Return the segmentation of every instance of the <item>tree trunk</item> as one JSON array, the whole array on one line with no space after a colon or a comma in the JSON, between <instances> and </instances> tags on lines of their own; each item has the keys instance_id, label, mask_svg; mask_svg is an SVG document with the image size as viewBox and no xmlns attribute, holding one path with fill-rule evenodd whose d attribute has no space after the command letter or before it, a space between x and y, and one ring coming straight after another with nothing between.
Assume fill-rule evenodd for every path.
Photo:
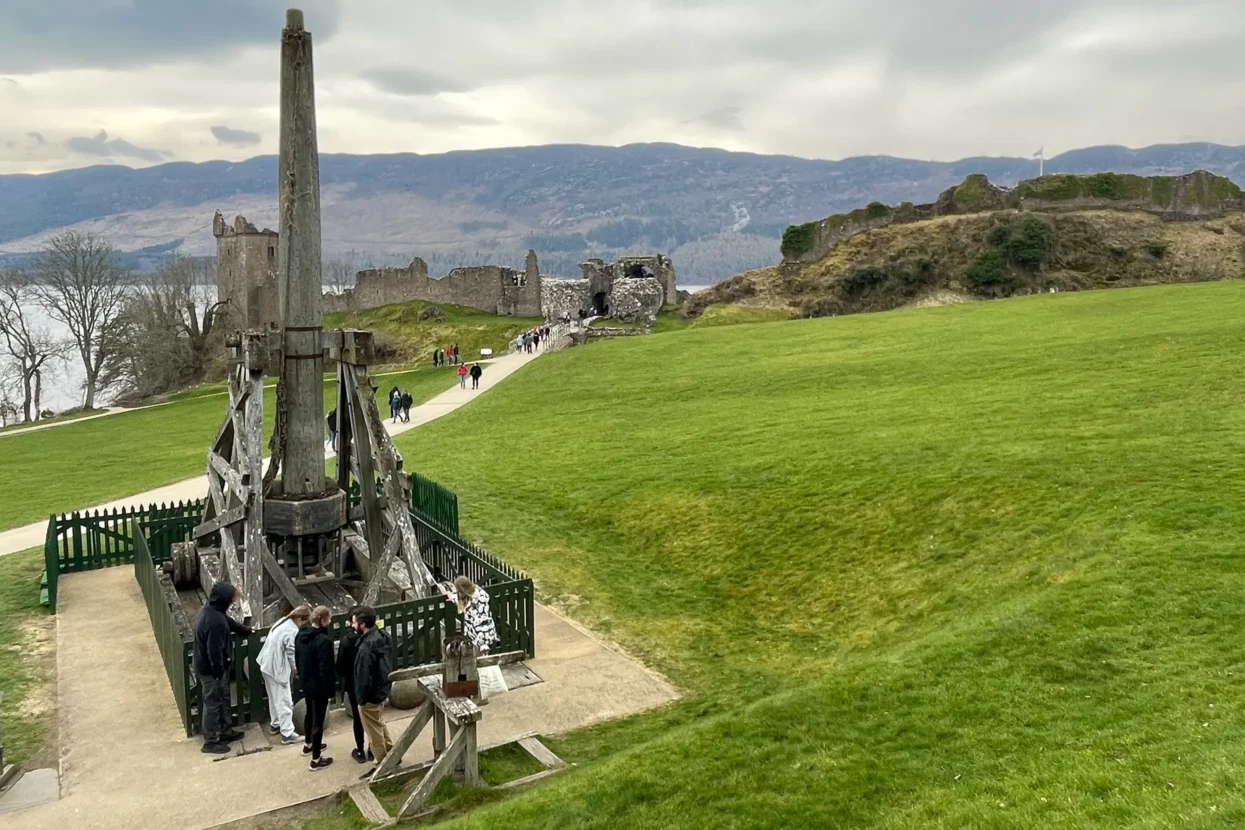
<instances>
[{"instance_id":1,"label":"tree trunk","mask_svg":"<svg viewBox=\"0 0 1245 830\"><path fill-rule=\"evenodd\" d=\"M23 423L29 423L33 420L31 416L32 393L31 384L31 376L26 372L22 371L23 385Z\"/></svg>"},{"instance_id":2,"label":"tree trunk","mask_svg":"<svg viewBox=\"0 0 1245 830\"><path fill-rule=\"evenodd\" d=\"M83 408L88 410L93 409L96 392L96 373L92 373L88 369L85 385Z\"/></svg>"},{"instance_id":3,"label":"tree trunk","mask_svg":"<svg viewBox=\"0 0 1245 830\"><path fill-rule=\"evenodd\" d=\"M42 372L40 368L34 371L34 380L33 403L36 413L42 413L42 406L41 402L42 394Z\"/></svg>"}]
</instances>

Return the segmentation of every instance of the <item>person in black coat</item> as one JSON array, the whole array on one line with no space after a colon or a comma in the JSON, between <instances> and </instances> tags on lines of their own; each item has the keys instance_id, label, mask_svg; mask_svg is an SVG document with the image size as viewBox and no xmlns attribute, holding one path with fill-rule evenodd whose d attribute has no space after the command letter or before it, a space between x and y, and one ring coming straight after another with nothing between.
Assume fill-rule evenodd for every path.
<instances>
[{"instance_id":1,"label":"person in black coat","mask_svg":"<svg viewBox=\"0 0 1245 830\"><path fill-rule=\"evenodd\" d=\"M479 382L482 375L482 369L478 363L475 363L470 370L470 375L472 379L472 389L479 389Z\"/></svg>"},{"instance_id":2,"label":"person in black coat","mask_svg":"<svg viewBox=\"0 0 1245 830\"><path fill-rule=\"evenodd\" d=\"M236 589L228 582L217 582L211 589L208 601L200 612L196 621L193 652L193 665L201 692L202 733L204 737L202 752L212 754L225 754L230 751L228 743L241 739L243 734L232 729L230 674L233 661L233 634L251 635L252 630L229 617L226 611L239 600Z\"/></svg>"},{"instance_id":3,"label":"person in black coat","mask_svg":"<svg viewBox=\"0 0 1245 830\"><path fill-rule=\"evenodd\" d=\"M358 699L355 688L354 669L360 636L355 629L355 610L351 610L350 617L350 626L342 635L339 641L336 667L338 676L342 678L343 688L347 696L353 721L353 730L356 747L351 753L352 758L361 764L370 760L366 751L363 723L359 712Z\"/></svg>"},{"instance_id":4,"label":"person in black coat","mask_svg":"<svg viewBox=\"0 0 1245 830\"><path fill-rule=\"evenodd\" d=\"M391 687L390 674L392 670L392 651L388 636L377 627L377 618L375 610L363 605L355 613L355 630L360 636L354 670L354 683L361 717L375 760L380 764L392 747L392 740L381 717L383 706L389 695Z\"/></svg>"},{"instance_id":5,"label":"person in black coat","mask_svg":"<svg viewBox=\"0 0 1245 830\"><path fill-rule=\"evenodd\" d=\"M312 613L310 622L299 630L295 640L295 662L306 704L305 730L306 740L303 751L312 755L310 769L314 771L333 764L333 758L322 755L324 726L329 703L336 690L336 679L333 645L326 631L331 624L331 610L324 606L319 606Z\"/></svg>"}]
</instances>

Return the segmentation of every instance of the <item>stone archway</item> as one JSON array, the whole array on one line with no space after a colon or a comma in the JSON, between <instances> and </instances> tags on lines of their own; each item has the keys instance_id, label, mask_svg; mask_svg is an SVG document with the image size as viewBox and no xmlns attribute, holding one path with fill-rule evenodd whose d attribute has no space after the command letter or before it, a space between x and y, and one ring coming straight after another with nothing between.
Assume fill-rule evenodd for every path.
<instances>
[{"instance_id":1,"label":"stone archway","mask_svg":"<svg viewBox=\"0 0 1245 830\"><path fill-rule=\"evenodd\" d=\"M594 294L592 299L593 305L593 313L598 316L604 316L608 314L609 310L609 295L602 291Z\"/></svg>"}]
</instances>

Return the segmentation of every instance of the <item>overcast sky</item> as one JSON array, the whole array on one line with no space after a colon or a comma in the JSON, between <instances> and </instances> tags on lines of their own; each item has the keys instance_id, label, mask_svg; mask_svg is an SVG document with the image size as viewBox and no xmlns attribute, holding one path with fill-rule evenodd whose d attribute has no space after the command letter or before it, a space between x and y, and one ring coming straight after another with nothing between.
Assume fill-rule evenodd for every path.
<instances>
[{"instance_id":1,"label":"overcast sky","mask_svg":"<svg viewBox=\"0 0 1245 830\"><path fill-rule=\"evenodd\" d=\"M1245 145L1245 1L1225 0L764 0L302 0L314 36L321 152L420 152L565 142L608 144L659 141L824 158L876 153L943 160L985 154L1028 156L1044 145L1048 155L1085 145L1200 141ZM286 3L263 0L0 0L0 172L36 172L108 162L142 166L177 160L241 159L276 151L278 41Z\"/></svg>"}]
</instances>

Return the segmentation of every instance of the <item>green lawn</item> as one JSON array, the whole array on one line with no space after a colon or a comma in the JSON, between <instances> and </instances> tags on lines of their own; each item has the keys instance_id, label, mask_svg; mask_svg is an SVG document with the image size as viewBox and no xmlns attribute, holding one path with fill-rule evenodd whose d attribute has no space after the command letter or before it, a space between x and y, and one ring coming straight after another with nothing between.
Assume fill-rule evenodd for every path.
<instances>
[{"instance_id":1,"label":"green lawn","mask_svg":"<svg viewBox=\"0 0 1245 830\"><path fill-rule=\"evenodd\" d=\"M39 604L40 576L44 568L42 550L36 549L0 557L0 691L5 695L0 707L0 723L5 751L5 763L21 763L32 760L36 765L55 765L56 751L46 743L53 708L54 688L52 684L55 652L55 630L47 625L47 613Z\"/></svg>"},{"instance_id":2,"label":"green lawn","mask_svg":"<svg viewBox=\"0 0 1245 830\"><path fill-rule=\"evenodd\" d=\"M421 320L420 316L433 304L425 301L414 301L384 306L359 312L325 315L325 327L359 328L374 331L378 345L394 348L399 359L430 365L434 350L447 348L457 343L464 360L478 359L482 348L492 349L495 356L506 355L510 341L520 333L541 324L541 319L501 316L467 307L444 304L438 305L442 315L437 319Z\"/></svg>"},{"instance_id":3,"label":"green lawn","mask_svg":"<svg viewBox=\"0 0 1245 830\"><path fill-rule=\"evenodd\" d=\"M166 405L0 438L0 479L10 483L0 501L0 530L45 518L49 514L81 509L204 473L207 448L225 414L227 398L223 392L189 396ZM434 370L431 365L395 374L377 376L382 414L388 411L383 399L394 384L410 392L417 405L454 385L456 380L448 369ZM266 443L272 422L275 386L265 389ZM325 411L332 407L335 383L326 381Z\"/></svg>"},{"instance_id":4,"label":"green lawn","mask_svg":"<svg viewBox=\"0 0 1245 830\"><path fill-rule=\"evenodd\" d=\"M694 318L685 319L678 316L679 306L665 306L658 316L654 329L655 334L690 329L767 322L785 321L791 319L791 310L779 308L762 308L723 304L708 306L701 315Z\"/></svg>"},{"instance_id":5,"label":"green lawn","mask_svg":"<svg viewBox=\"0 0 1245 830\"><path fill-rule=\"evenodd\" d=\"M1228 282L1037 297L917 311L695 330L613 341L547 356L468 408L397 440L422 471L458 491L466 534L535 576L540 592L673 679L686 698L665 710L565 736L550 747L581 767L519 796L484 806L457 822L471 827L1224 827L1245 822L1245 566L1240 539L1245 538L1245 398L1239 357L1245 344L1245 284ZM557 417L532 417L534 401Z\"/></svg>"}]
</instances>

